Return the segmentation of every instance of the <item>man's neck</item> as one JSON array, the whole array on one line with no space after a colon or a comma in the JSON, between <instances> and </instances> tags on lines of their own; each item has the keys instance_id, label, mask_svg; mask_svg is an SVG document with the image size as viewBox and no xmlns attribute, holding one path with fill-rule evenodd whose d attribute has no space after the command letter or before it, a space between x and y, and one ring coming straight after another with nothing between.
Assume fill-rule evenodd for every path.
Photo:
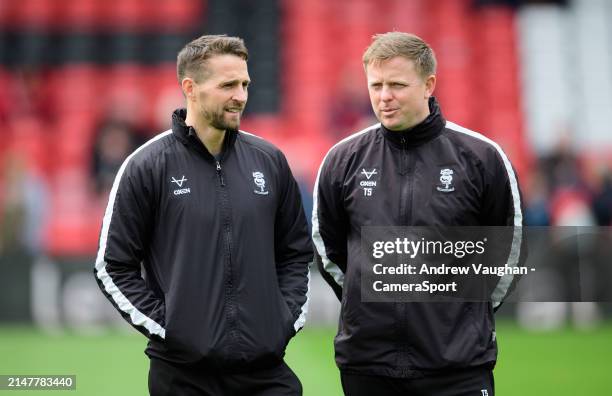
<instances>
[{"instance_id":1,"label":"man's neck","mask_svg":"<svg viewBox=\"0 0 612 396\"><path fill-rule=\"evenodd\" d=\"M188 110L185 122L186 126L192 126L201 142L203 143L206 148L214 157L221 153L225 135L225 130L220 130L213 127L210 124L203 120L198 119L194 119L193 113Z\"/></svg>"}]
</instances>

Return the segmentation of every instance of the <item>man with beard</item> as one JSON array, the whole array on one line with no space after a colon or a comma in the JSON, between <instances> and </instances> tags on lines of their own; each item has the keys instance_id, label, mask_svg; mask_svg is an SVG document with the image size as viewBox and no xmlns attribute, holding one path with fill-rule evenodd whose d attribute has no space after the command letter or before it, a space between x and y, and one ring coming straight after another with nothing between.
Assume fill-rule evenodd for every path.
<instances>
[{"instance_id":1,"label":"man with beard","mask_svg":"<svg viewBox=\"0 0 612 396\"><path fill-rule=\"evenodd\" d=\"M268 142L238 129L248 94L247 50L240 38L221 36L203 36L186 45L178 54L177 76L186 99L186 108L174 111L172 128L148 141L125 160L115 179L103 222L95 271L96 279L105 295L130 324L149 338L146 354L150 357L149 388L151 395L198 394L301 395L301 383L283 360L286 344L304 324L308 304L309 264L312 259L311 243L297 185L282 153Z\"/></svg>"}]
</instances>

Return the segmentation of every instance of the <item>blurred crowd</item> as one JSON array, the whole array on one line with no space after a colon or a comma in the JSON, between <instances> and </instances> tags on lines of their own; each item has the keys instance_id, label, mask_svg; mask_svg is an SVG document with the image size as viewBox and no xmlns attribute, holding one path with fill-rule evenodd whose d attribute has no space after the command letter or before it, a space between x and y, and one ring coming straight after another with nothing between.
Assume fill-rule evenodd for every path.
<instances>
[{"instance_id":1,"label":"blurred crowd","mask_svg":"<svg viewBox=\"0 0 612 396\"><path fill-rule=\"evenodd\" d=\"M524 187L526 196L525 219L527 225L540 226L608 226L612 224L612 169L610 156L593 154L576 151L571 141L565 137L561 136L553 151L538 158L535 165L526 179L527 183Z\"/></svg>"},{"instance_id":2,"label":"blurred crowd","mask_svg":"<svg viewBox=\"0 0 612 396\"><path fill-rule=\"evenodd\" d=\"M566 3L585 6L601 2L580 1L473 1L469 0L353 1L349 9L341 3L322 0L259 2L246 8L238 0L163 0L155 11L146 0L129 1L125 7L109 7L104 0L68 3L46 0L19 7L19 2L0 2L0 21L14 21L0 26L0 258L18 250L32 256L90 256L95 254L100 224L114 176L127 155L146 140L170 126L170 113L184 101L175 78L174 53L190 37L189 28L202 33L202 24L211 23L228 34L244 35L253 57L249 62L254 83L243 127L277 144L286 154L301 188L307 219L312 209L312 188L321 159L333 143L375 122L369 101L360 58L373 32L395 29L413 31L433 41L439 60L439 84L436 93L449 119L491 137L503 147L517 169L523 193L526 225L536 226L612 226L612 144L577 144L584 136L597 135L597 142L606 141L587 127L606 123L580 124L564 118L559 124L588 125L583 129L559 128L558 134L551 134L553 117L569 114L574 105L563 102L557 113L551 89L558 81L573 86L561 76L558 80L541 78L564 63L549 54L564 53L565 40L559 41L558 50L541 53L542 44L534 45L538 56L519 56L516 14L518 5L531 3L536 34L546 12L566 22ZM175 23L161 31L153 18L134 28L144 8L163 20L170 12ZM519 73L521 60L533 59L534 77L521 87ZM594 103L604 106L611 90L602 85L598 96L584 95ZM599 66L609 75L602 57L586 63ZM584 54L596 57L606 53L585 47ZM529 90L541 93L540 101L529 102ZM547 80L551 83L538 90L535 83ZM108 11L100 20L96 6ZM600 43L586 33L586 43ZM540 124L529 122L546 113ZM528 68L522 65L523 76L529 76ZM533 125L547 125L547 132ZM64 5L73 12L60 12ZM546 48L553 48L547 36ZM605 118L603 110L593 112ZM339 35L346 38L338 45Z\"/></svg>"},{"instance_id":3,"label":"blurred crowd","mask_svg":"<svg viewBox=\"0 0 612 396\"><path fill-rule=\"evenodd\" d=\"M608 226L612 224L612 155L575 150L571 138L561 134L552 151L536 158L526 174L519 174L524 193L526 224L536 226L563 225L586 226ZM1 219L0 250L22 247L32 251L43 251L44 228L49 215L50 203L49 183L53 180L49 171L50 167L40 163L41 151L50 149L44 142L28 141L29 137L26 127L23 132L18 129L5 130L5 144L0 154L0 205ZM153 134L167 128L161 115L158 125L148 126L138 117L132 100L116 102L96 124L93 138L86 147L88 185L87 194L100 208L104 206L116 173L124 159L137 147ZM334 107L329 110L329 141L336 141L375 122L368 99L362 89L356 92L355 85L346 79L338 88ZM33 121L38 128L44 125L40 120L48 119L43 108L38 109L27 93L29 87L24 83L21 107L23 113L3 112L2 123L16 125L14 118L21 118L26 114L39 114L39 121ZM298 173L306 207L310 210L310 194L314 177L300 177ZM180 98L175 95L160 111L168 115L173 107L180 106ZM93 223L98 220L83 212Z\"/></svg>"}]
</instances>

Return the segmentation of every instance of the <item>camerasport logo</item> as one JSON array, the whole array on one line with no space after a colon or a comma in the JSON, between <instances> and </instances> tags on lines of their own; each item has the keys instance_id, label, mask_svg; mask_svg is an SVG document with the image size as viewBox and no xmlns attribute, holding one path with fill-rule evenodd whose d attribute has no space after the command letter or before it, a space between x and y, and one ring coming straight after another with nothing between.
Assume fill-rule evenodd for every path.
<instances>
[{"instance_id":1,"label":"camerasport logo","mask_svg":"<svg viewBox=\"0 0 612 396\"><path fill-rule=\"evenodd\" d=\"M359 185L363 190L363 195L367 197L372 196L374 191L377 186L377 180L371 179L378 174L377 169L373 168L369 169L363 168L359 175L366 177L360 181Z\"/></svg>"},{"instance_id":2,"label":"camerasport logo","mask_svg":"<svg viewBox=\"0 0 612 396\"><path fill-rule=\"evenodd\" d=\"M183 184L188 180L183 174L180 179L178 179L174 177L171 178L171 183L175 183L179 188L174 190L173 193L175 195L180 195L189 194L191 193L190 188L183 188Z\"/></svg>"}]
</instances>

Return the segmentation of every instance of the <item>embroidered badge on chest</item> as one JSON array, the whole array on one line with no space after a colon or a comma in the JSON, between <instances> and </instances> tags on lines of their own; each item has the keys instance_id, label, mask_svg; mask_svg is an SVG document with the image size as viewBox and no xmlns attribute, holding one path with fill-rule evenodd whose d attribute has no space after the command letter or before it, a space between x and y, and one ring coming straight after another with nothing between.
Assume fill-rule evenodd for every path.
<instances>
[{"instance_id":1,"label":"embroidered badge on chest","mask_svg":"<svg viewBox=\"0 0 612 396\"><path fill-rule=\"evenodd\" d=\"M437 190L441 192L452 192L456 189L453 184L453 170L448 168L444 168L440 170L440 175L439 179L440 183L437 187Z\"/></svg>"},{"instance_id":2,"label":"embroidered badge on chest","mask_svg":"<svg viewBox=\"0 0 612 396\"><path fill-rule=\"evenodd\" d=\"M257 171L252 173L253 178L255 186L258 188L254 190L254 193L261 195L268 195L270 191L266 190L266 182L264 174L261 172Z\"/></svg>"},{"instance_id":3,"label":"embroidered badge on chest","mask_svg":"<svg viewBox=\"0 0 612 396\"><path fill-rule=\"evenodd\" d=\"M360 181L359 185L363 190L363 195L367 197L372 196L374 191L377 186L377 180L371 179L376 175L378 175L377 169L373 168L369 170L363 168L359 175L363 175L365 178Z\"/></svg>"},{"instance_id":4,"label":"embroidered badge on chest","mask_svg":"<svg viewBox=\"0 0 612 396\"><path fill-rule=\"evenodd\" d=\"M175 183L179 188L173 191L174 195L180 195L189 194L191 193L190 188L183 188L183 184L188 180L183 174L180 180L174 177L171 178L171 183Z\"/></svg>"}]
</instances>

